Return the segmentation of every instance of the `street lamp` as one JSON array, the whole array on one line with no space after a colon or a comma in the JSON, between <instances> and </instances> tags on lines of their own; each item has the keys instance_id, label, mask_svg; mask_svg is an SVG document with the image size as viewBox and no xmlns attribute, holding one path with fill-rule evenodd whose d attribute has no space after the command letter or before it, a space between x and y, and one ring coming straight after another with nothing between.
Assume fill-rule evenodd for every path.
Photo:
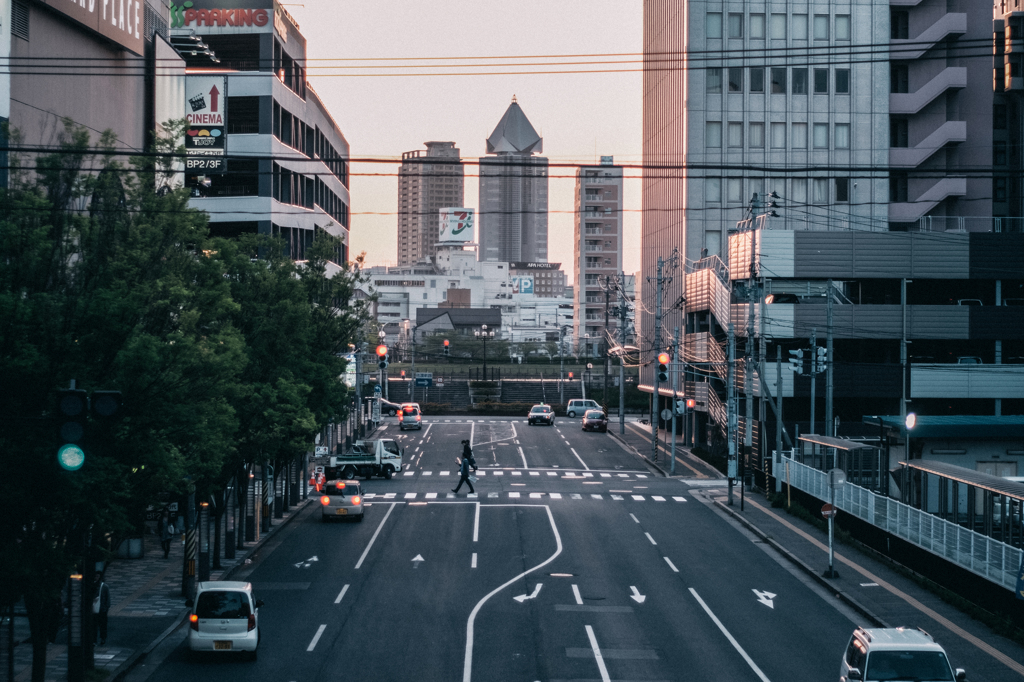
<instances>
[{"instance_id":1,"label":"street lamp","mask_svg":"<svg viewBox=\"0 0 1024 682\"><path fill-rule=\"evenodd\" d=\"M911 478L909 464L911 457L911 432L916 424L917 418L915 413L911 412L906 415L904 424L905 430L905 458L907 465L904 470L904 488L901 492L901 501L905 504L911 504L909 486L910 488Z\"/></svg>"},{"instance_id":2,"label":"street lamp","mask_svg":"<svg viewBox=\"0 0 1024 682\"><path fill-rule=\"evenodd\" d=\"M560 404L564 404L564 391L563 387L564 379L564 365L563 344L564 332L568 327L564 325L559 327L559 342L558 347L560 363L559 397Z\"/></svg>"},{"instance_id":3,"label":"street lamp","mask_svg":"<svg viewBox=\"0 0 1024 682\"><path fill-rule=\"evenodd\" d=\"M483 370L484 380L487 380L486 353L486 341L488 337L494 337L494 330L488 331L487 324L482 324L480 330L475 331L475 336L483 340Z\"/></svg>"}]
</instances>

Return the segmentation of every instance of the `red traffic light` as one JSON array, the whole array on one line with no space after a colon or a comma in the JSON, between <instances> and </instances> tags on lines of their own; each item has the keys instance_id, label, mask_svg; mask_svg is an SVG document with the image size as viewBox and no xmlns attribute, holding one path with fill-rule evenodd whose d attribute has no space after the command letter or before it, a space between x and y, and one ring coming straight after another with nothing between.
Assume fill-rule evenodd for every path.
<instances>
[{"instance_id":1,"label":"red traffic light","mask_svg":"<svg viewBox=\"0 0 1024 682\"><path fill-rule=\"evenodd\" d=\"M387 345L382 344L377 346L376 350L377 356L383 357L388 354L388 349Z\"/></svg>"},{"instance_id":2,"label":"red traffic light","mask_svg":"<svg viewBox=\"0 0 1024 682\"><path fill-rule=\"evenodd\" d=\"M696 403L695 399L687 399L686 402L686 407L689 408L694 408Z\"/></svg>"},{"instance_id":3,"label":"red traffic light","mask_svg":"<svg viewBox=\"0 0 1024 682\"><path fill-rule=\"evenodd\" d=\"M445 347L449 347L450 343L448 339L445 339L443 343L443 344Z\"/></svg>"},{"instance_id":4,"label":"red traffic light","mask_svg":"<svg viewBox=\"0 0 1024 682\"><path fill-rule=\"evenodd\" d=\"M573 377L573 373L571 370L568 374L569 379L572 379Z\"/></svg>"},{"instance_id":5,"label":"red traffic light","mask_svg":"<svg viewBox=\"0 0 1024 682\"><path fill-rule=\"evenodd\" d=\"M668 365L671 359L668 353L659 354L657 359L659 364Z\"/></svg>"}]
</instances>

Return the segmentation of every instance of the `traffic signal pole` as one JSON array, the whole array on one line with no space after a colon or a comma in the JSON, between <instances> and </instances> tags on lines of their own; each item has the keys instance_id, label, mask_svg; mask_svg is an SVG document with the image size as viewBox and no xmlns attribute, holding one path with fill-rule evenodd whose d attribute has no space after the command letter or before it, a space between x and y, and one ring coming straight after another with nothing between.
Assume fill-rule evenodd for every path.
<instances>
[{"instance_id":1,"label":"traffic signal pole","mask_svg":"<svg viewBox=\"0 0 1024 682\"><path fill-rule=\"evenodd\" d=\"M677 326L674 331L673 359L672 370L673 394L671 406L672 412L672 430L670 454L670 476L674 476L675 472L676 458L676 441L677 417L678 413L677 404L677 397L679 374L681 367L679 355L680 330Z\"/></svg>"},{"instance_id":2,"label":"traffic signal pole","mask_svg":"<svg viewBox=\"0 0 1024 682\"><path fill-rule=\"evenodd\" d=\"M817 362L816 329L812 328L810 340L810 354L811 372L810 370L811 388L810 423L809 434L815 434L816 410L816 390Z\"/></svg>"}]
</instances>

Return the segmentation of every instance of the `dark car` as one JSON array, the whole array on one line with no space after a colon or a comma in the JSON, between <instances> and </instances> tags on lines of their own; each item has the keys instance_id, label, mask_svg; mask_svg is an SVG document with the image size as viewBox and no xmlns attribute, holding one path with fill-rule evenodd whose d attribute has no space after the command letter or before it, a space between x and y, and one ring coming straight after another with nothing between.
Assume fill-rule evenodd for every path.
<instances>
[{"instance_id":1,"label":"dark car","mask_svg":"<svg viewBox=\"0 0 1024 682\"><path fill-rule=\"evenodd\" d=\"M528 424L532 425L536 423L541 423L553 425L555 416L552 408L548 405L539 404L532 407L528 416Z\"/></svg>"},{"instance_id":2,"label":"dark car","mask_svg":"<svg viewBox=\"0 0 1024 682\"><path fill-rule=\"evenodd\" d=\"M601 410L588 410L584 415L582 419L582 431L592 431L607 432L608 420L606 414Z\"/></svg>"},{"instance_id":3,"label":"dark car","mask_svg":"<svg viewBox=\"0 0 1024 682\"><path fill-rule=\"evenodd\" d=\"M382 398L381 401L381 413L392 417L397 415L402 409L402 405L388 401Z\"/></svg>"}]
</instances>

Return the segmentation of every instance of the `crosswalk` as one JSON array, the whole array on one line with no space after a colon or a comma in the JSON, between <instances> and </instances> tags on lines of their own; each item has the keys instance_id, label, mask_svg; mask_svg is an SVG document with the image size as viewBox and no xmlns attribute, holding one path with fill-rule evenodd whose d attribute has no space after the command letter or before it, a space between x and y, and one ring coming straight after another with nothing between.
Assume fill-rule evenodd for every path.
<instances>
[{"instance_id":1,"label":"crosswalk","mask_svg":"<svg viewBox=\"0 0 1024 682\"><path fill-rule=\"evenodd\" d=\"M538 500L542 499L553 500L584 500L582 499L621 501L629 500L639 502L652 501L658 503L673 501L679 503L684 503L688 500L683 496L678 495L672 496L635 494L627 493L569 493L547 492L506 491L508 492L488 492L481 497L480 493L465 494L428 492L424 493L412 492L366 493L362 496L368 501L399 501L450 499L464 497L471 499L506 499L517 500L521 499Z\"/></svg>"},{"instance_id":2,"label":"crosswalk","mask_svg":"<svg viewBox=\"0 0 1024 682\"><path fill-rule=\"evenodd\" d=\"M618 472L614 473L596 472L577 473L572 471L550 470L485 470L481 469L472 474L478 477L490 476L497 477L507 476L518 477L552 477L573 480L580 480L592 478L619 478L623 479L627 478L646 479L650 477L646 474L642 474L633 472L627 473ZM429 470L420 471L416 470L410 470L402 472L402 477L413 477L417 475L425 477L437 475L442 477L458 475L458 471L444 470L436 472Z\"/></svg>"}]
</instances>

